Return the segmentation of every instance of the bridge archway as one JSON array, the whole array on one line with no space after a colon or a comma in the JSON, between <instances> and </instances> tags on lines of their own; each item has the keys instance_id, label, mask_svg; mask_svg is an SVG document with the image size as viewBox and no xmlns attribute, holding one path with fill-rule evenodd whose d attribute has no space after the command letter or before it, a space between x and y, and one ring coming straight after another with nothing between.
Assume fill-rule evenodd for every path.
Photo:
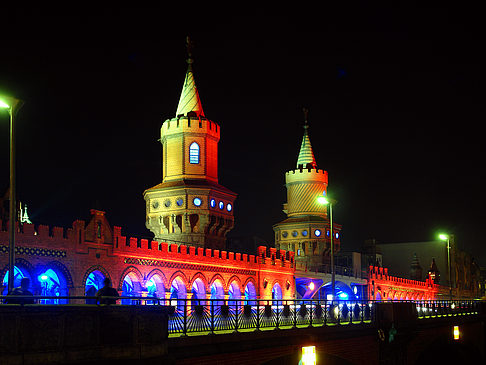
<instances>
[{"instance_id":1,"label":"bridge archway","mask_svg":"<svg viewBox=\"0 0 486 365\"><path fill-rule=\"evenodd\" d=\"M185 282L181 276L177 276L171 281L170 294L170 301L171 305L175 307L179 311L184 311L184 301L187 297L187 290Z\"/></svg>"},{"instance_id":2,"label":"bridge archway","mask_svg":"<svg viewBox=\"0 0 486 365\"><path fill-rule=\"evenodd\" d=\"M272 288L272 299L275 300L282 300L283 297L281 285L277 282L275 282Z\"/></svg>"},{"instance_id":3,"label":"bridge archway","mask_svg":"<svg viewBox=\"0 0 486 365\"><path fill-rule=\"evenodd\" d=\"M63 270L60 270L58 265L49 265L49 264L38 270L37 280L39 284L40 288L40 295L47 296L52 296L56 297L63 296L68 296L69 294L68 280ZM68 300L64 299L42 299L40 304L66 304Z\"/></svg>"},{"instance_id":4,"label":"bridge archway","mask_svg":"<svg viewBox=\"0 0 486 365\"><path fill-rule=\"evenodd\" d=\"M245 286L244 293L246 304L252 305L256 305L257 294L255 285L253 281L248 281Z\"/></svg>"},{"instance_id":5,"label":"bridge archway","mask_svg":"<svg viewBox=\"0 0 486 365\"><path fill-rule=\"evenodd\" d=\"M165 281L166 283L165 277L163 273L158 271L152 271L148 276L148 278L145 283L145 286L147 290L147 296L157 298L161 298L165 299Z\"/></svg>"},{"instance_id":6,"label":"bridge archway","mask_svg":"<svg viewBox=\"0 0 486 365\"><path fill-rule=\"evenodd\" d=\"M214 302L215 305L219 305L223 304L224 296L225 296L223 282L218 278L212 282L210 289L211 292L210 299L216 299L218 300Z\"/></svg>"},{"instance_id":7,"label":"bridge archway","mask_svg":"<svg viewBox=\"0 0 486 365\"><path fill-rule=\"evenodd\" d=\"M334 299L339 300L356 300L356 295L351 287L345 283L341 281L335 281L334 295ZM332 290L332 282L327 282L320 288L319 293L319 298L329 300L333 299Z\"/></svg>"},{"instance_id":8,"label":"bridge archway","mask_svg":"<svg viewBox=\"0 0 486 365\"><path fill-rule=\"evenodd\" d=\"M85 279L84 284L85 292L86 296L92 297L96 295L97 291L103 287L103 282L106 277L104 273L100 269L95 269L88 274ZM87 299L85 304L96 304L96 299Z\"/></svg>"},{"instance_id":9,"label":"bridge archway","mask_svg":"<svg viewBox=\"0 0 486 365\"><path fill-rule=\"evenodd\" d=\"M35 292L36 282L32 280L32 273L33 271L31 266L27 261L27 264L22 261L16 260L14 268L14 287L19 287L21 281L23 277L29 278L31 287L31 291ZM3 286L2 295L7 295L8 291L8 281L9 271L6 266L3 271L4 273L2 283Z\"/></svg>"},{"instance_id":10,"label":"bridge archway","mask_svg":"<svg viewBox=\"0 0 486 365\"><path fill-rule=\"evenodd\" d=\"M230 283L228 290L229 305L234 307L238 302L237 301L241 300L242 295L240 285L236 280L235 280Z\"/></svg>"},{"instance_id":11,"label":"bridge archway","mask_svg":"<svg viewBox=\"0 0 486 365\"><path fill-rule=\"evenodd\" d=\"M204 302L200 300L205 300L207 295L206 292L207 290L202 278L198 277L193 280L193 281L191 289L192 297L191 305L197 305L201 304L203 306Z\"/></svg>"},{"instance_id":12,"label":"bridge archway","mask_svg":"<svg viewBox=\"0 0 486 365\"><path fill-rule=\"evenodd\" d=\"M140 272L136 268L129 267L124 271L124 275L122 275L121 281L122 297L137 297L142 295L142 277ZM138 301L129 299L122 299L120 304L129 305L134 304L138 304Z\"/></svg>"}]
</instances>

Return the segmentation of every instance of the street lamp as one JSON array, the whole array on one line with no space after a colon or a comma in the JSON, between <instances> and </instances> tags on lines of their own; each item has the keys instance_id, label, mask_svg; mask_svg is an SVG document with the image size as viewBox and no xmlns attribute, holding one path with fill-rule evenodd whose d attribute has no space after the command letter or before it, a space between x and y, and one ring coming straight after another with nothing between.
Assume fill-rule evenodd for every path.
<instances>
[{"instance_id":1,"label":"street lamp","mask_svg":"<svg viewBox=\"0 0 486 365\"><path fill-rule=\"evenodd\" d=\"M20 100L10 97L0 97L0 108L7 109L10 116L10 166L9 209L9 258L8 292L12 291L14 287L14 275L15 253L15 230L16 212L15 189L15 150L14 117L17 110L21 107L22 103Z\"/></svg>"},{"instance_id":2,"label":"street lamp","mask_svg":"<svg viewBox=\"0 0 486 365\"><path fill-rule=\"evenodd\" d=\"M449 235L445 234L439 234L439 236L438 236L441 241L447 241L447 253L448 271L449 291L450 300L452 300L452 289L451 270L450 250L450 239Z\"/></svg>"},{"instance_id":3,"label":"street lamp","mask_svg":"<svg viewBox=\"0 0 486 365\"><path fill-rule=\"evenodd\" d=\"M328 205L329 207L330 230L330 244L331 254L330 252L331 260L331 286L332 300L334 300L335 288L335 275L334 258L333 229L333 205L338 202L325 196L320 196L317 198L317 202L322 205Z\"/></svg>"}]
</instances>

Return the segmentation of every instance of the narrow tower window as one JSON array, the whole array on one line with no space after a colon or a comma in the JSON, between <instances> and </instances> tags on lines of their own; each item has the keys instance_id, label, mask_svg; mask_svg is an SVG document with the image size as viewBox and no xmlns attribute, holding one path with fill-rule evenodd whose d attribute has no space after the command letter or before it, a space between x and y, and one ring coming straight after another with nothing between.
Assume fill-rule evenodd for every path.
<instances>
[{"instance_id":1,"label":"narrow tower window","mask_svg":"<svg viewBox=\"0 0 486 365\"><path fill-rule=\"evenodd\" d=\"M191 164L199 164L199 155L200 149L199 145L195 142L194 142L190 145L189 150L189 160Z\"/></svg>"}]
</instances>

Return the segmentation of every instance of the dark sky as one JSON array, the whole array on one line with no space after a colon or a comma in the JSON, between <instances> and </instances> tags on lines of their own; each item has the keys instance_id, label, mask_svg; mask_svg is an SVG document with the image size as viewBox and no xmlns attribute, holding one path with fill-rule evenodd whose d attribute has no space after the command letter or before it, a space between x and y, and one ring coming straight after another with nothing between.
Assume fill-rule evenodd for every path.
<instances>
[{"instance_id":1,"label":"dark sky","mask_svg":"<svg viewBox=\"0 0 486 365\"><path fill-rule=\"evenodd\" d=\"M329 172L329 194L339 201L334 210L335 220L343 225L342 250L357 249L365 239L373 237L382 242L426 241L434 239L438 229L455 234L457 242L486 265L483 227L486 220L484 192L484 62L479 13L473 9L454 7L427 8L410 5L404 8L356 7L350 3L339 9L290 9L286 12L213 14L196 10L176 13L163 9L115 9L92 12L73 11L61 15L24 9L2 14L2 34L15 34L0 46L0 92L26 100L17 117L17 197L28 205L33 222L69 227L74 219L88 217L90 208L97 207L106 211L111 224L122 226L126 235L151 236L144 226L145 210L142 192L161 181L160 125L165 119L174 117L186 69L185 36L190 34L195 44L195 75L206 116L220 124L219 182L239 194L235 207L236 226L232 236L254 235L273 241L272 225L285 218L281 208L286 199L284 174L295 166L303 132L303 106L309 108L310 136L318 166ZM8 184L8 118L6 112L0 118L0 190L4 192Z\"/></svg>"}]
</instances>

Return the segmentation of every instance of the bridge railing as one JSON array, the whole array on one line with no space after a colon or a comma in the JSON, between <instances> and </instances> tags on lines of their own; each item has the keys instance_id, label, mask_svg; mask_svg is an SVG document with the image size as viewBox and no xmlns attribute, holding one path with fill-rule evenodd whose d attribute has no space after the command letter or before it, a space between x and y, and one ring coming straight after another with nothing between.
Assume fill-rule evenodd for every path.
<instances>
[{"instance_id":1,"label":"bridge railing","mask_svg":"<svg viewBox=\"0 0 486 365\"><path fill-rule=\"evenodd\" d=\"M152 305L169 307L169 333L185 335L192 333L207 333L262 330L343 325L354 325L372 323L375 318L375 301L363 300L314 300L292 299L276 300L256 299L246 300L224 299L169 299L149 297L97 297L75 296L0 296L0 303L7 305L21 305L26 306L47 304L70 305ZM431 301L414 301L418 319L475 314L479 313L479 301L471 300L435 300Z\"/></svg>"},{"instance_id":2,"label":"bridge railing","mask_svg":"<svg viewBox=\"0 0 486 365\"><path fill-rule=\"evenodd\" d=\"M479 306L481 302L477 300L433 300L431 301L415 301L417 313L419 319L440 317L445 316L451 316L473 314L478 314L480 310Z\"/></svg>"}]
</instances>

